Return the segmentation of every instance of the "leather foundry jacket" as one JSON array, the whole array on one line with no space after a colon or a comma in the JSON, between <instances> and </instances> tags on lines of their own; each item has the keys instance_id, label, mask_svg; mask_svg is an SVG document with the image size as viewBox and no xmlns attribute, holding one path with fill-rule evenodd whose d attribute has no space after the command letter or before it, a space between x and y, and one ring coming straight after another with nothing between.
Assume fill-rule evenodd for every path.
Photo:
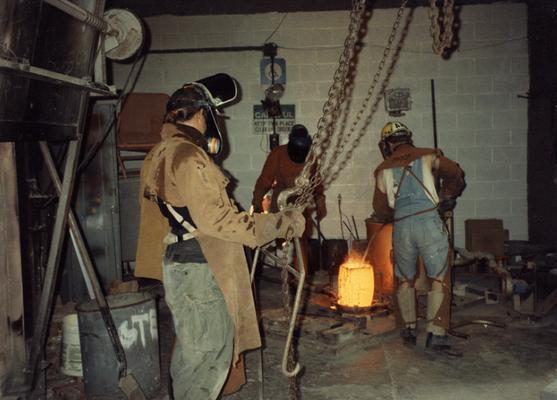
<instances>
[{"instance_id":1,"label":"leather foundry jacket","mask_svg":"<svg viewBox=\"0 0 557 400\"><path fill-rule=\"evenodd\" d=\"M229 181L204 150L205 137L193 127L165 123L161 131L162 141L153 148L145 158L141 173L140 189L141 218L135 275L162 280L162 257L164 249L163 238L169 231L168 221L161 213L155 201L157 197L176 207L187 207L197 228L195 235L227 303L227 307L235 327L234 362L244 350L256 348L261 345L248 269L242 244L255 248L285 234L292 226L300 235L305 221L301 214L294 215L289 211L277 214L250 214L240 211L227 194L226 187Z\"/></svg>"}]
</instances>

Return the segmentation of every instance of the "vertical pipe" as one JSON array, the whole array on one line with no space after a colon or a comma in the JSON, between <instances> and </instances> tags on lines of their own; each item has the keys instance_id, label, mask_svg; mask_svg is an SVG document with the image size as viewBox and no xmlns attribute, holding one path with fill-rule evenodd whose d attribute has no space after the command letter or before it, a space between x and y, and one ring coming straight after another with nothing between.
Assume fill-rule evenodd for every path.
<instances>
[{"instance_id":1,"label":"vertical pipe","mask_svg":"<svg viewBox=\"0 0 557 400\"><path fill-rule=\"evenodd\" d=\"M432 112L433 130L434 148L437 149L438 147L438 138L437 131L436 110L435 89L434 79L430 79L431 86L431 90Z\"/></svg>"}]
</instances>

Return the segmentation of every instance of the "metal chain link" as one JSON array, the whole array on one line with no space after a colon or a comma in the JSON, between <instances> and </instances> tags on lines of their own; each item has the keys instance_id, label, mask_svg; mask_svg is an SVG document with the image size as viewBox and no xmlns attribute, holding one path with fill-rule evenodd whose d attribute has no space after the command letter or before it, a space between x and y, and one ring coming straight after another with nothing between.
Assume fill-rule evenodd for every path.
<instances>
[{"instance_id":1,"label":"metal chain link","mask_svg":"<svg viewBox=\"0 0 557 400\"><path fill-rule=\"evenodd\" d=\"M338 155L342 154L345 147L349 142L364 114L374 93L387 61L388 57L392 50L394 40L396 37L407 1L405 0L397 12L395 20L380 62L377 70L372 79L372 82L369 88L362 104L348 132L338 137L343 139L335 150ZM325 175L327 179L323 180L326 185L330 184L334 179L335 174L332 174L334 164L331 163Z\"/></svg>"},{"instance_id":2,"label":"metal chain link","mask_svg":"<svg viewBox=\"0 0 557 400\"><path fill-rule=\"evenodd\" d=\"M365 98L348 132L343 135L339 134L336 145L332 150L330 145L337 121L341 111L341 106L345 101L347 75L350 62L345 58L353 54L358 31L360 27L364 10L364 4L356 3L352 12L349 33L345 42L345 49L341 58L339 66L335 73L333 83L329 91L329 97L323 109L324 113L318 122L317 132L314 137L314 143L310 150L306 164L301 174L309 183L298 188L295 206L303 206L309 204L315 188L322 183L326 185L330 184L339 172L333 170L337 158L344 150L360 122L371 99L392 48L393 43L398 31L404 10L408 0L403 1L398 11L381 60ZM363 129L370 123L368 122L360 131L359 138L361 137ZM330 157L326 158L327 151L331 151ZM370 121L370 117L366 117L365 121ZM325 161L330 161L325 167ZM331 111L332 103L335 107ZM341 85L342 89L336 89ZM316 173L311 173L313 169Z\"/></svg>"},{"instance_id":3,"label":"metal chain link","mask_svg":"<svg viewBox=\"0 0 557 400\"><path fill-rule=\"evenodd\" d=\"M429 17L431 21L430 29L430 33L433 39L432 48L435 54L442 55L446 49L450 48L452 44L453 34L454 10L454 0L444 0L443 5L442 27L440 24L439 10L437 6L437 0L430 0Z\"/></svg>"},{"instance_id":4,"label":"metal chain link","mask_svg":"<svg viewBox=\"0 0 557 400\"><path fill-rule=\"evenodd\" d=\"M334 123L338 118L341 106L344 101L344 91L350 65L350 61L353 55L359 28L365 11L365 0L361 0L353 2L353 7L350 13L350 19L347 37L345 38L344 49L339 60L339 64L333 76L333 82L328 92L328 98L323 107L323 116L318 120L317 127L317 131L313 138L313 144L310 149L307 159L308 159L300 175L306 178L309 183L302 186L297 185L299 194L294 205L299 206L308 204L311 200L311 197L314 190L321 182L322 176L319 172L322 160L326 158L326 155L330 148L329 144L334 131ZM313 170L318 173L312 174Z\"/></svg>"}]
</instances>

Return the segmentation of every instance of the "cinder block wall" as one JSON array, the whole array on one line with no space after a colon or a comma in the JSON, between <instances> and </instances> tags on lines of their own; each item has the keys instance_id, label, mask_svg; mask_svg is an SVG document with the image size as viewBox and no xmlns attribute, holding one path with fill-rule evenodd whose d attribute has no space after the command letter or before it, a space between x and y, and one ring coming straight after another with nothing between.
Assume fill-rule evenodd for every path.
<instances>
[{"instance_id":1,"label":"cinder block wall","mask_svg":"<svg viewBox=\"0 0 557 400\"><path fill-rule=\"evenodd\" d=\"M447 61L432 53L427 8L415 9L405 44L390 81L389 88L404 87L410 88L413 103L411 111L399 119L412 128L417 146L433 146L430 78L435 80L439 145L446 155L458 161L466 173L467 187L456 209L456 244L464 245L464 220L468 218L502 218L513 239L527 239L526 190L526 157L527 101L516 96L527 92L529 83L526 26L526 8L524 4L495 3L491 5L464 6L461 11L460 48ZM222 72L233 75L242 86L243 101L225 110L229 117L226 124L231 151L223 166L238 180L232 194L245 209L250 206L252 188L263 164L268 148L267 138L253 134L253 104L259 104L264 95L260 82L259 63L263 54L258 52L212 53L149 55L137 84L136 91L170 93L185 82ZM286 92L281 103L296 105L296 122L304 124L314 133L322 111L347 31L349 12L302 12L289 14L270 40L280 45L278 57L286 58L287 70ZM166 16L148 18L146 22L151 32L153 49L215 47L261 45L282 20L284 14L269 13L256 15L202 16L188 17ZM327 191L329 214L322 224L324 235L330 238L340 237L337 195L342 194L342 212L356 218L360 235L365 236L365 220L372 212L373 170L382 159L377 147L380 129L389 119L382 102L350 162ZM352 108L355 116L371 83L396 14L396 9L373 10L359 63ZM130 65L114 64L114 77L117 87L125 81Z\"/></svg>"}]
</instances>

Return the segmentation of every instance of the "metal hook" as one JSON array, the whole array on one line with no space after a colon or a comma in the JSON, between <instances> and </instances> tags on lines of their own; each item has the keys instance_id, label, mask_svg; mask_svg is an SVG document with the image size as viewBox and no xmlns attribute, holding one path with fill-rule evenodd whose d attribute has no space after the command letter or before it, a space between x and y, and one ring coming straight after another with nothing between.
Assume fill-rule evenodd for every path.
<instances>
[{"instance_id":1,"label":"metal hook","mask_svg":"<svg viewBox=\"0 0 557 400\"><path fill-rule=\"evenodd\" d=\"M301 251L301 247L299 239L295 237L294 241L296 254L298 256L300 271L297 271L288 265L286 265L287 271L296 277L298 281L294 303L290 319L288 332L283 353L282 363L281 367L283 375L289 378L296 376L301 370L301 365L297 363L292 371L288 371L288 359L289 351L293 336L294 330L297 320L298 312L300 307L301 297L305 281L305 266ZM262 251L268 256L276 261L280 261L276 256L270 253L265 249L257 248L253 261L250 273L252 282L255 275L255 271L260 253Z\"/></svg>"},{"instance_id":2,"label":"metal hook","mask_svg":"<svg viewBox=\"0 0 557 400\"><path fill-rule=\"evenodd\" d=\"M290 378L295 376L302 370L300 365L297 361L293 371L288 371L288 359L289 351L293 336L294 329L296 324L300 302L305 280L305 267L300 244L299 238L295 238L294 240L296 256L298 256L299 268L298 275L299 273L295 299L290 320L289 328L282 359L282 372L285 376Z\"/></svg>"}]
</instances>

